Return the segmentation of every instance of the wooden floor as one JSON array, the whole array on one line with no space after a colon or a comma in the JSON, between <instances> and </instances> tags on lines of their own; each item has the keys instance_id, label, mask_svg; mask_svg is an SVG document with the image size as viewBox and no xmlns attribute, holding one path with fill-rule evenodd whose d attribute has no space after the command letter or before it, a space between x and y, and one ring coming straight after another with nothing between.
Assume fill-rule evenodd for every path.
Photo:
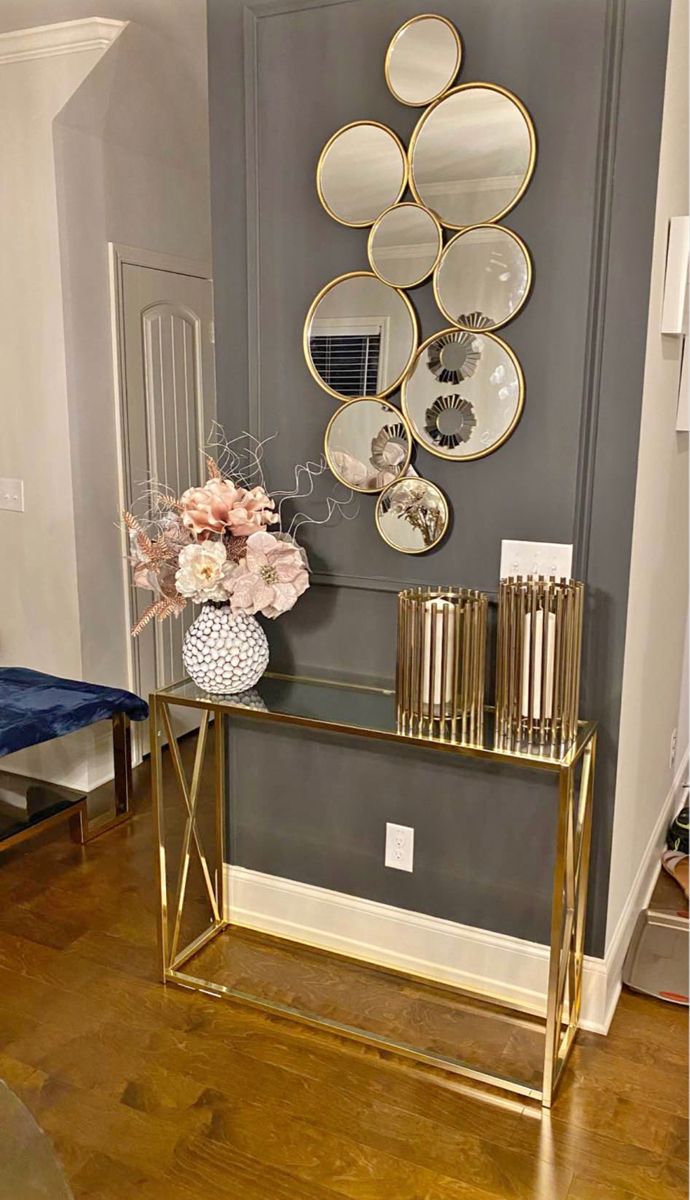
<instances>
[{"instance_id":1,"label":"wooden floor","mask_svg":"<svg viewBox=\"0 0 690 1200\"><path fill-rule=\"evenodd\" d=\"M629 993L623 996L608 1039L582 1033L553 1113L497 1096L491 1098L361 1047L219 1000L159 984L155 926L155 864L146 767L138 771L138 815L128 828L115 831L82 851L57 832L0 858L0 1074L25 1102L56 1146L76 1197L152 1200L228 1197L240 1200L686 1200L687 1194L687 1013Z\"/></svg>"}]
</instances>

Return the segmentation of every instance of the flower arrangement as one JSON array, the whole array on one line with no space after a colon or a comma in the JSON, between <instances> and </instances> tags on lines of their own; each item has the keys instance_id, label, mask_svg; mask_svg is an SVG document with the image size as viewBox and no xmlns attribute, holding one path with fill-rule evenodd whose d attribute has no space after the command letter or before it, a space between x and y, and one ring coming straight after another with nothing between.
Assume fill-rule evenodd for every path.
<instances>
[{"instance_id":1,"label":"flower arrangement","mask_svg":"<svg viewBox=\"0 0 690 1200\"><path fill-rule=\"evenodd\" d=\"M309 586L309 566L306 551L298 544L294 533L301 523L324 523L298 512L286 532L281 528L284 501L303 499L313 491L314 479L325 470L325 462L296 466L294 490L270 494L266 488L261 464L264 444L246 434L228 443L221 433L213 444L219 451L220 465L211 454L205 456L208 477L202 486L188 488L178 498L156 484L147 491L151 512L143 519L126 510L123 514L130 550L129 558L134 585L151 591L155 596L131 631L136 637L151 621L179 615L188 603L228 605L232 613L273 619L290 610ZM328 497L326 521L337 511L347 518L346 508L353 498L351 492L346 501Z\"/></svg>"}]
</instances>

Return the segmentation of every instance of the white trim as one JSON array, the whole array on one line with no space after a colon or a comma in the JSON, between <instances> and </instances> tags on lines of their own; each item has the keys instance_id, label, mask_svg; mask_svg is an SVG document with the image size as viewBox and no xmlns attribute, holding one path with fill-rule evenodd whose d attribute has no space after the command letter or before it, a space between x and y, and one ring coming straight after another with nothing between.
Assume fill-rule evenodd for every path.
<instances>
[{"instance_id":1,"label":"white trim","mask_svg":"<svg viewBox=\"0 0 690 1200\"><path fill-rule=\"evenodd\" d=\"M549 954L547 946L260 872L225 863L226 919L233 923L461 987L494 993L544 1014ZM648 906L660 869L659 856L666 828L679 806L689 758L686 751L660 813L604 959L586 956L584 963L581 1027L602 1034L607 1034L621 991L622 966L639 911Z\"/></svg>"},{"instance_id":2,"label":"white trim","mask_svg":"<svg viewBox=\"0 0 690 1200\"><path fill-rule=\"evenodd\" d=\"M129 22L105 18L93 17L0 33L0 65L15 62L39 59L70 53L108 49Z\"/></svg>"},{"instance_id":3,"label":"white trim","mask_svg":"<svg viewBox=\"0 0 690 1200\"><path fill-rule=\"evenodd\" d=\"M606 954L608 992L607 1005L614 1011L620 993L623 964L639 913L648 907L661 869L660 856L668 826L680 807L682 793L687 777L689 754L686 750L663 803L660 812L635 876L629 894L611 937L607 937Z\"/></svg>"},{"instance_id":4,"label":"white trim","mask_svg":"<svg viewBox=\"0 0 690 1200\"><path fill-rule=\"evenodd\" d=\"M233 923L444 982L497 995L544 1014L549 954L546 946L338 892L225 864L227 907L225 917ZM582 1027L605 1034L613 1014L607 1007L606 966L602 960L586 957L584 971Z\"/></svg>"}]
</instances>

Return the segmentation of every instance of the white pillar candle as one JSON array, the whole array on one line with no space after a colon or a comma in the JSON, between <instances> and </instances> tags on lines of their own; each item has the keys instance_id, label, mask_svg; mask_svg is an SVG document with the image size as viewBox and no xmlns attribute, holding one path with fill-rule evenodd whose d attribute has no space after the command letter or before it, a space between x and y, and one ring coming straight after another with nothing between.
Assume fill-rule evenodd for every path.
<instances>
[{"instance_id":1,"label":"white pillar candle","mask_svg":"<svg viewBox=\"0 0 690 1200\"><path fill-rule=\"evenodd\" d=\"M429 713L430 703L430 696L433 696L433 716L444 716L450 713L453 696L455 644L455 613L453 605L440 599L425 601L424 608L424 627L422 663L422 689L423 711ZM444 611L448 608L446 641L444 657L443 631L444 627ZM433 682L431 678L432 636L432 628L435 633L433 672Z\"/></svg>"},{"instance_id":2,"label":"white pillar candle","mask_svg":"<svg viewBox=\"0 0 690 1200\"><path fill-rule=\"evenodd\" d=\"M532 671L532 707L531 718L538 721L542 716L542 674L544 635L544 610L540 608L535 613L535 630ZM547 612L545 691L543 702L543 717L549 720L553 714L553 701L556 621L555 613ZM526 613L523 622L522 703L521 708L523 717L530 717L529 705L530 685L530 646L532 622L532 613Z\"/></svg>"}]
</instances>

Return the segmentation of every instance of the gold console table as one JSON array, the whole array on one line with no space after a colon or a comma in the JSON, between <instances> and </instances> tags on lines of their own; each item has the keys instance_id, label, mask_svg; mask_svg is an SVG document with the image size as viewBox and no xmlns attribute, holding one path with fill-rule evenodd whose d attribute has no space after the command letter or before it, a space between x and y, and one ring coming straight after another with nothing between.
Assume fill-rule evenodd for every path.
<instances>
[{"instance_id":1,"label":"gold console table","mask_svg":"<svg viewBox=\"0 0 690 1200\"><path fill-rule=\"evenodd\" d=\"M157 822L161 899L160 941L164 981L227 998L351 1038L389 1052L528 1097L550 1107L574 1041L580 1013L596 736L595 724L581 721L575 741L560 749L498 745L492 710L486 709L481 742L455 743L398 733L394 693L389 689L268 673L255 690L241 698L206 695L189 680L151 695L152 785ZM233 924L225 893L226 807L225 725L228 718L274 723L391 741L462 757L552 774L559 785L547 989L543 1008L421 977L388 965L356 959L272 936L245 934ZM337 961L347 977L348 996L361 998L353 1016L330 999L321 1013L313 1000L320 973L325 971L327 992ZM301 999L296 956L303 951L309 980L308 999ZM481 1059L481 1029L488 1029L490 1066ZM196 752L182 740L198 718ZM524 1052L518 1047L530 1045L534 1065L522 1071ZM393 1034L380 1022L393 1012L398 1028ZM205 753L211 741L214 749L212 764ZM255 969L256 986L246 984ZM361 1022L361 1008L367 1009L367 1021ZM366 987L376 990L373 1003Z\"/></svg>"}]
</instances>

